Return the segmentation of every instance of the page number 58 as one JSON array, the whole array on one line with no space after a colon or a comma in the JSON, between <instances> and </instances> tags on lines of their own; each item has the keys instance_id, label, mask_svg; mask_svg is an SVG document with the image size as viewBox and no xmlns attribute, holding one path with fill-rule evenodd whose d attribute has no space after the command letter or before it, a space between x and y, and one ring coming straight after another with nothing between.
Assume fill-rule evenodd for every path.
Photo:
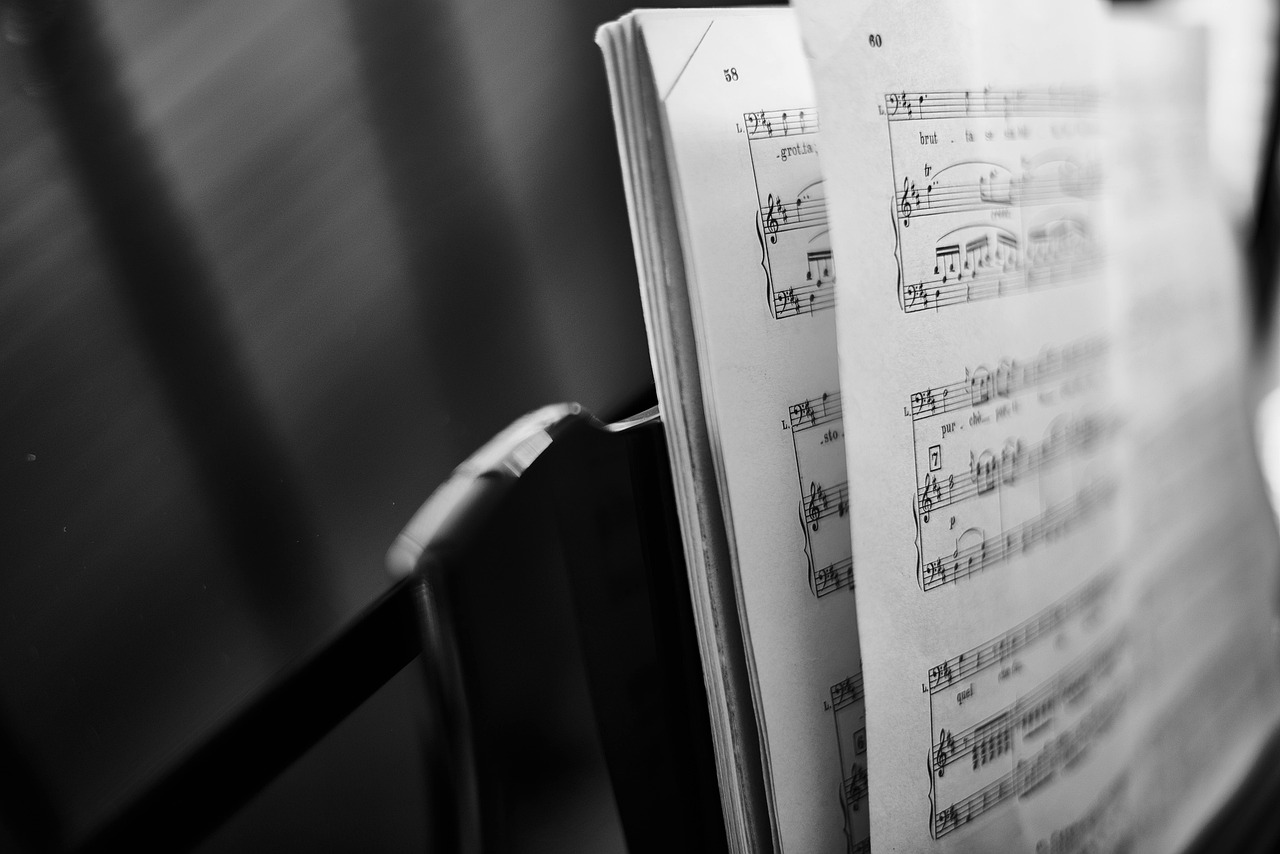
<instances>
[{"instance_id":1,"label":"page number 58","mask_svg":"<svg viewBox=\"0 0 1280 854\"><path fill-rule=\"evenodd\" d=\"M731 67L723 70L725 82L734 82L738 80L739 76L736 67Z\"/></svg>"},{"instance_id":2,"label":"page number 58","mask_svg":"<svg viewBox=\"0 0 1280 854\"><path fill-rule=\"evenodd\" d=\"M880 34L870 34L868 37L869 45L874 48L878 48L882 46L882 40Z\"/></svg>"}]
</instances>

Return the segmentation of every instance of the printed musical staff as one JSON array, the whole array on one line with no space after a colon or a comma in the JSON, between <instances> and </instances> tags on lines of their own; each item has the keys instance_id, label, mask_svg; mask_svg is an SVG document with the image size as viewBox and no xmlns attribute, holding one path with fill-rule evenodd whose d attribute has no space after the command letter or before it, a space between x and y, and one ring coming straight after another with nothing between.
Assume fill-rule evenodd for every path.
<instances>
[{"instance_id":1,"label":"printed musical staff","mask_svg":"<svg viewBox=\"0 0 1280 854\"><path fill-rule=\"evenodd\" d=\"M958 732L942 729L930 750L930 763L936 777L944 777L952 764L968 758L974 772L1012 750L1014 736L1032 738L1053 724L1055 717L1110 674L1124 647L1124 637L1116 637L1105 642L1002 710L978 723Z\"/></svg>"},{"instance_id":2,"label":"printed musical staff","mask_svg":"<svg viewBox=\"0 0 1280 854\"><path fill-rule=\"evenodd\" d=\"M1088 582L1068 597L988 642L958 655L930 669L927 684L928 692L932 695L946 690L963 680L967 680L988 668L1002 663L1040 640L1048 638L1071 620L1093 609L1106 599L1114 584L1115 571L1102 574Z\"/></svg>"},{"instance_id":3,"label":"printed musical staff","mask_svg":"<svg viewBox=\"0 0 1280 854\"><path fill-rule=\"evenodd\" d=\"M935 181L918 186L916 181L904 177L895 197L897 216L905 223L925 217L948 214L977 213L1014 206L1029 207L1063 204L1082 199L1098 197L1103 187L1101 175L1095 170L1086 170L1080 173L1064 172L1054 175L1029 175L1021 178L999 177L994 170L987 176L980 176L976 182L943 183Z\"/></svg>"},{"instance_id":4,"label":"printed musical staff","mask_svg":"<svg viewBox=\"0 0 1280 854\"><path fill-rule=\"evenodd\" d=\"M834 514L842 518L849 512L847 480L831 486L824 486L815 482L810 483L808 492L803 503L803 515L806 522L814 532L819 529L821 521L828 518Z\"/></svg>"},{"instance_id":5,"label":"printed musical staff","mask_svg":"<svg viewBox=\"0 0 1280 854\"><path fill-rule=\"evenodd\" d=\"M1026 264L971 276L967 281L960 277L948 282L946 275L930 278L923 278L912 284L905 285L903 291L903 310L907 313L933 310L1001 297L1031 293L1087 281L1103 270L1104 256L1092 252L1043 264Z\"/></svg>"},{"instance_id":6,"label":"printed musical staff","mask_svg":"<svg viewBox=\"0 0 1280 854\"><path fill-rule=\"evenodd\" d=\"M897 92L885 95L885 112L890 122L976 118L1020 118L1037 117L1060 118L1086 118L1097 114L1101 100L1096 92L1088 90L1002 90L986 88L976 91Z\"/></svg>"},{"instance_id":7,"label":"printed musical staff","mask_svg":"<svg viewBox=\"0 0 1280 854\"><path fill-rule=\"evenodd\" d=\"M1008 442L998 453L990 450L971 455L969 470L958 477L954 474L944 477L926 473L924 483L918 488L917 505L921 516L927 521L931 514L944 508L995 491L1000 485L1016 483L1022 478L1066 459L1075 452L1091 448L1100 440L1114 435L1119 425L1114 417L1090 416L1065 422L1055 421L1045 439L1036 445L1024 446L1020 440Z\"/></svg>"},{"instance_id":8,"label":"printed musical staff","mask_svg":"<svg viewBox=\"0 0 1280 854\"><path fill-rule=\"evenodd\" d=\"M852 557L847 557L814 571L814 591L818 599L839 589L853 586Z\"/></svg>"},{"instance_id":9,"label":"printed musical staff","mask_svg":"<svg viewBox=\"0 0 1280 854\"><path fill-rule=\"evenodd\" d=\"M964 380L912 393L908 412L914 421L985 404L997 399L1006 399L1082 377L1101 369L1109 350L1108 342L1102 337L1088 337L1060 347L1047 348L1031 359L1002 359L993 372L984 366L966 372Z\"/></svg>"},{"instance_id":10,"label":"printed musical staff","mask_svg":"<svg viewBox=\"0 0 1280 854\"><path fill-rule=\"evenodd\" d=\"M992 537L982 539L965 547L961 543L968 534L977 533L980 537L982 532L971 528L958 538L955 552L924 564L921 569L921 588L927 592L971 576L1029 550L1051 537L1061 534L1090 515L1114 496L1116 485L1110 478L1094 482L1071 497L1052 506L1042 514Z\"/></svg>"},{"instance_id":11,"label":"printed musical staff","mask_svg":"<svg viewBox=\"0 0 1280 854\"><path fill-rule=\"evenodd\" d=\"M743 114L744 126L749 140L796 136L816 133L818 129L818 109L810 107L803 109L760 111Z\"/></svg>"},{"instance_id":12,"label":"printed musical staff","mask_svg":"<svg viewBox=\"0 0 1280 854\"><path fill-rule=\"evenodd\" d=\"M788 412L791 430L797 432L825 425L842 420L841 395L839 391L823 393L820 397L807 400L791 405Z\"/></svg>"},{"instance_id":13,"label":"printed musical staff","mask_svg":"<svg viewBox=\"0 0 1280 854\"><path fill-rule=\"evenodd\" d=\"M826 228L828 223L825 197L812 193L796 197L794 201L785 201L770 193L760 211L761 221L764 225L764 229L771 242L776 243L778 234L808 228ZM826 256L830 259L830 251L825 251Z\"/></svg>"},{"instance_id":14,"label":"printed musical staff","mask_svg":"<svg viewBox=\"0 0 1280 854\"><path fill-rule=\"evenodd\" d=\"M779 319L813 313L833 307L835 302L835 289L829 286L824 287L824 283L816 281L802 285L788 287L773 293L773 306L775 319Z\"/></svg>"},{"instance_id":15,"label":"printed musical staff","mask_svg":"<svg viewBox=\"0 0 1280 854\"><path fill-rule=\"evenodd\" d=\"M1094 740L1110 728L1123 708L1126 698L1124 691L1117 691L1091 708L1074 728L1065 732L1045 745L1032 760L1018 761L1011 771L985 787L937 812L934 817L932 830L935 838L940 838L977 818L1010 798L1028 795L1051 779L1060 771L1071 766L1092 744Z\"/></svg>"}]
</instances>

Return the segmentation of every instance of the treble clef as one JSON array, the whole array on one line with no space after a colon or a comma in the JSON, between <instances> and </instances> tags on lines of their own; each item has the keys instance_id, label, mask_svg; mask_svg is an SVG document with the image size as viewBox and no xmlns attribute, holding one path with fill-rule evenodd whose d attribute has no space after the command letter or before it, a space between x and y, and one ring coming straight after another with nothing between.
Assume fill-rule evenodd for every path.
<instances>
[{"instance_id":1,"label":"treble clef","mask_svg":"<svg viewBox=\"0 0 1280 854\"><path fill-rule=\"evenodd\" d=\"M939 736L939 741L935 748L934 759L934 767L939 779L945 775L945 769L950 757L951 753L954 749L954 739L951 733L945 729L941 729Z\"/></svg>"},{"instance_id":2,"label":"treble clef","mask_svg":"<svg viewBox=\"0 0 1280 854\"><path fill-rule=\"evenodd\" d=\"M909 198L910 193L914 190L909 178L904 178L902 192L899 204L899 209L903 222L904 227L909 227L911 217L913 210L913 206Z\"/></svg>"},{"instance_id":3,"label":"treble clef","mask_svg":"<svg viewBox=\"0 0 1280 854\"><path fill-rule=\"evenodd\" d=\"M776 244L777 242L777 234L779 230L779 223L775 215L775 211L779 206L778 202L770 193L768 196L768 208L765 215L764 224L765 230L769 237L770 242Z\"/></svg>"},{"instance_id":4,"label":"treble clef","mask_svg":"<svg viewBox=\"0 0 1280 854\"><path fill-rule=\"evenodd\" d=\"M805 508L806 519L810 522L813 531L817 531L819 527L819 521L827 504L827 498L824 488L811 481L809 496Z\"/></svg>"},{"instance_id":5,"label":"treble clef","mask_svg":"<svg viewBox=\"0 0 1280 854\"><path fill-rule=\"evenodd\" d=\"M920 508L922 520L925 524L929 522L934 501L931 493L936 486L936 482L933 480L932 475L926 474L925 485L920 497Z\"/></svg>"}]
</instances>

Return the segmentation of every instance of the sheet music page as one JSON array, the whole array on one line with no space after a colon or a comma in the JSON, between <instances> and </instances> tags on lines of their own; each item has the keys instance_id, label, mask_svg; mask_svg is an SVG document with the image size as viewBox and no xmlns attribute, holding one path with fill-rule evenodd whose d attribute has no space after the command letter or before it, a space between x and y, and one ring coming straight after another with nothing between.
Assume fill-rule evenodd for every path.
<instances>
[{"instance_id":1,"label":"sheet music page","mask_svg":"<svg viewBox=\"0 0 1280 854\"><path fill-rule=\"evenodd\" d=\"M847 444L866 691L873 839L880 850L1031 851L1070 831L1104 844L1125 796L1124 750L1134 675L1132 643L1124 625L1130 594L1123 571L1125 534L1114 306L1104 276L1100 8L1084 3L867 2L853 5L799 2L821 104L835 254L854 277L838 298L842 392L852 437Z\"/></svg>"},{"instance_id":2,"label":"sheet music page","mask_svg":"<svg viewBox=\"0 0 1280 854\"><path fill-rule=\"evenodd\" d=\"M1103 102L1111 36L1100 6L1091 3L837 2L800 0L799 9L818 87L835 254L857 278L842 280L838 305L843 404L853 438L847 443L867 707L872 835L889 850L982 851L1175 850L1229 790L1275 718L1274 537L1244 427L1229 248L1206 219L1181 216L1207 199L1190 184L1160 199L1120 182L1118 203L1107 170L1157 156L1159 186L1175 185L1196 160L1169 131L1188 129L1186 104L1163 104L1178 120L1155 135L1136 121L1128 126L1127 164L1110 146ZM1186 264L1188 246L1209 246L1216 268Z\"/></svg>"},{"instance_id":3,"label":"sheet music page","mask_svg":"<svg viewBox=\"0 0 1280 854\"><path fill-rule=\"evenodd\" d=\"M833 287L842 263L831 250L818 131L820 122L793 13L785 8L748 14L708 12L701 21L641 12L645 42L652 57L677 200L705 407L738 585L739 607L746 637L776 845L787 851L868 851L866 744L855 612L845 464L845 421L836 365Z\"/></svg>"}]
</instances>

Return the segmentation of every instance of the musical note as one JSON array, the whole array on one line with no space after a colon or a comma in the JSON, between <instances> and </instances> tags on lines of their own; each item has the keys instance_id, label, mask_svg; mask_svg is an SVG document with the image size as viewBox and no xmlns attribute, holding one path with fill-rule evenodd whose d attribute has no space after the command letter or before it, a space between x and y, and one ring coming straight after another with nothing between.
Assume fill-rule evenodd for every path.
<instances>
[{"instance_id":1,"label":"musical note","mask_svg":"<svg viewBox=\"0 0 1280 854\"><path fill-rule=\"evenodd\" d=\"M941 275L941 283L946 284L948 276L956 273L956 265L960 263L960 248L958 244L937 247L935 251L935 262L934 271L935 275Z\"/></svg>"},{"instance_id":2,"label":"musical note","mask_svg":"<svg viewBox=\"0 0 1280 854\"><path fill-rule=\"evenodd\" d=\"M966 370L966 378L971 406L978 406L990 402L992 395L993 379L989 371L984 367L980 367L970 373Z\"/></svg>"},{"instance_id":3,"label":"musical note","mask_svg":"<svg viewBox=\"0 0 1280 854\"><path fill-rule=\"evenodd\" d=\"M1014 203L1014 192L1016 186L1019 191L1023 189L1020 183L1012 180L999 181L999 175L993 169L988 176L979 176L977 184L979 202L982 206L993 205L1007 206ZM965 211L967 209L958 205L955 212ZM1032 197L1027 200L1032 203L1039 200L1038 197ZM1022 196L1019 192L1019 201L1022 202Z\"/></svg>"},{"instance_id":4,"label":"musical note","mask_svg":"<svg viewBox=\"0 0 1280 854\"><path fill-rule=\"evenodd\" d=\"M815 282L817 286L834 282L835 278L832 251L828 249L807 253L808 270L806 274L806 280Z\"/></svg>"},{"instance_id":5,"label":"musical note","mask_svg":"<svg viewBox=\"0 0 1280 854\"><path fill-rule=\"evenodd\" d=\"M963 269L971 271L976 275L979 269L988 265L991 259L989 248L989 238L986 234L965 243L965 258Z\"/></svg>"}]
</instances>

